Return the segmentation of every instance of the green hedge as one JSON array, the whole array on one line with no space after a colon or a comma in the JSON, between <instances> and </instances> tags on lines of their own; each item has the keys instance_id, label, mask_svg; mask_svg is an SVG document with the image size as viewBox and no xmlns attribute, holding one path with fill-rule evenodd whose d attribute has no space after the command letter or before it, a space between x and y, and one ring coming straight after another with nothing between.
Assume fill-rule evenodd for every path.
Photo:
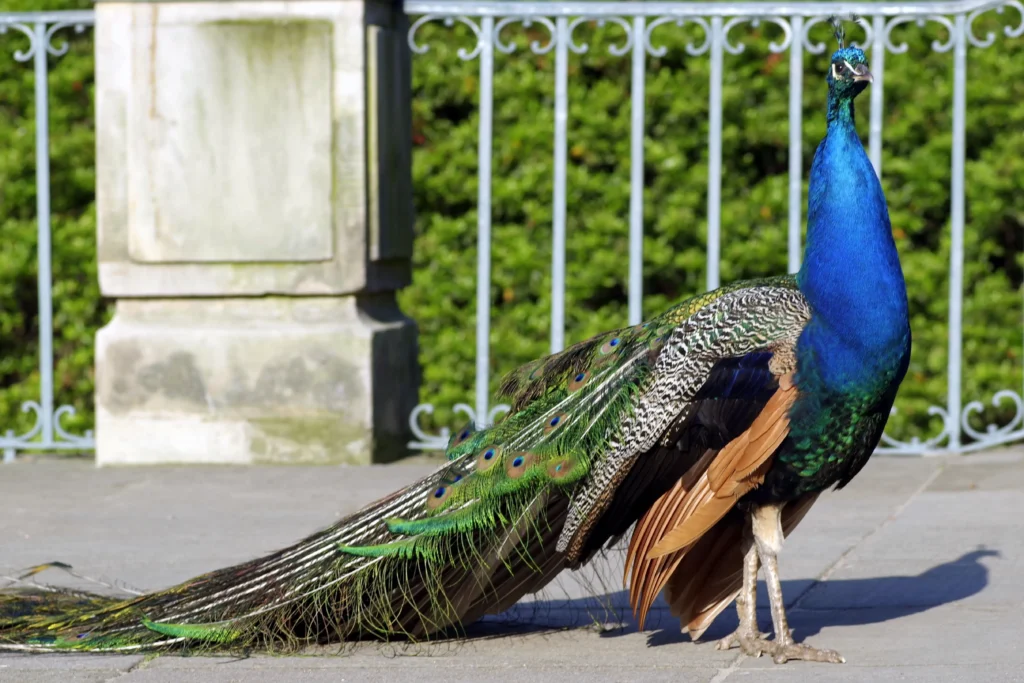
<instances>
[{"instance_id":1,"label":"green hedge","mask_svg":"<svg viewBox=\"0 0 1024 683\"><path fill-rule=\"evenodd\" d=\"M418 219L413 284L399 295L401 307L419 323L424 383L420 396L439 408L428 428L460 421L449 406L471 399L474 374L478 61L461 62L455 49L472 43L466 30L431 23L416 35L431 53L414 59L414 176ZM889 433L901 438L934 434L941 426L925 412L930 404L944 404L948 278L952 55L931 52L929 41L947 36L939 25L894 29L893 41L909 43L906 55L886 55L883 181L910 291L915 341L913 360ZM1021 388L1021 260L1024 213L1024 61L1018 57L1023 40L1000 37L993 48L969 50L967 180L967 260L964 309L964 397L988 400L996 390ZM546 352L549 334L554 54L533 55L526 41L549 39L543 28L514 25L502 35L521 49L495 57L491 367L495 384L503 372ZM623 41L621 28L581 25L574 36L591 50L570 57L568 187L567 342L625 323L629 190L630 58L610 56L605 47ZM644 311L647 316L703 288L706 222L708 59L683 52L686 40L704 41L698 33L667 24L654 32L655 41L669 48L664 58L649 58L646 86ZM91 36L68 32L72 51L53 62L50 83L57 399L81 411L65 424L79 431L91 424L92 338L111 313L96 286ZM729 36L748 45L742 55L725 57L722 204L722 281L783 272L786 267L789 58L767 53L767 38L779 38L777 27L740 25ZM36 344L34 139L31 68L9 57L21 39L12 33L0 37L0 317L0 428L26 429L32 421L18 412L21 402L38 396ZM804 64L804 172L823 130L825 55L807 55ZM88 0L15 0L16 10L86 8ZM1012 9L1005 19L989 14L975 23L976 35L1015 17ZM1008 419L1014 411L987 409L985 420ZM860 131L867 137L867 96L861 103ZM829 29L819 25L811 36L827 41Z\"/></svg>"}]
</instances>

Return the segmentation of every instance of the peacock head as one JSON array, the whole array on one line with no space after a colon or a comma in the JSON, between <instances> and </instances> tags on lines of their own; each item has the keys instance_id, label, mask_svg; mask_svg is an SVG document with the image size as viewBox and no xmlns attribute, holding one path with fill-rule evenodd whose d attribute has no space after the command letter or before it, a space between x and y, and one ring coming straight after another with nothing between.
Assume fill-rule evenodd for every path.
<instances>
[{"instance_id":1,"label":"peacock head","mask_svg":"<svg viewBox=\"0 0 1024 683\"><path fill-rule=\"evenodd\" d=\"M854 98L872 82L873 78L869 70L867 57L861 49L854 47L842 47L832 54L829 73L826 78L831 92L838 98Z\"/></svg>"},{"instance_id":2,"label":"peacock head","mask_svg":"<svg viewBox=\"0 0 1024 683\"><path fill-rule=\"evenodd\" d=\"M845 31L842 18L833 15L830 19L839 48L832 54L829 72L826 78L828 83L831 96L838 100L847 99L851 100L871 83L873 78L868 69L868 61L866 56L860 48L845 45ZM859 17L853 15L849 18L856 23L860 21Z\"/></svg>"}]
</instances>

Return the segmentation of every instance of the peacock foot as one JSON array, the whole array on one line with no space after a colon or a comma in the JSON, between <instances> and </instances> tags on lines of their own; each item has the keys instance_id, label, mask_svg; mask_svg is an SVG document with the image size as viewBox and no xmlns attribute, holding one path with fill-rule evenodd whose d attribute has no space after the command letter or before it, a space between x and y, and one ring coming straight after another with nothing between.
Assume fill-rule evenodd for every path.
<instances>
[{"instance_id":1,"label":"peacock foot","mask_svg":"<svg viewBox=\"0 0 1024 683\"><path fill-rule=\"evenodd\" d=\"M761 644L761 652L770 656L777 665L792 660L799 660L832 663L844 663L845 659L837 652L813 647L795 642L788 624L778 568L777 556L781 549L784 534L781 522L782 505L768 504L755 507L751 515L753 533L760 562L764 569L766 585L771 608L775 639Z\"/></svg>"},{"instance_id":2,"label":"peacock foot","mask_svg":"<svg viewBox=\"0 0 1024 683\"><path fill-rule=\"evenodd\" d=\"M815 648L801 643L795 643L791 637L780 641L760 641L761 652L771 656L775 664L782 664L790 660L798 660L839 664L845 662L845 658L837 652L833 650Z\"/></svg>"},{"instance_id":3,"label":"peacock foot","mask_svg":"<svg viewBox=\"0 0 1024 683\"><path fill-rule=\"evenodd\" d=\"M755 628L747 627L741 624L734 632L718 641L716 645L716 649L721 650L728 650L738 646L744 654L753 657L759 657L766 649L768 642L765 635L761 633Z\"/></svg>"}]
</instances>

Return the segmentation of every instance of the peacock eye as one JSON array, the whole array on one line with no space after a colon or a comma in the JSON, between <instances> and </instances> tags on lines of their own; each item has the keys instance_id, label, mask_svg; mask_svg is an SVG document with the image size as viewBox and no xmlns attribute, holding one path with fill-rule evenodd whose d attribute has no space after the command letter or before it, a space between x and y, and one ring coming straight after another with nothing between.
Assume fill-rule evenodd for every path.
<instances>
[{"instance_id":1,"label":"peacock eye","mask_svg":"<svg viewBox=\"0 0 1024 683\"><path fill-rule=\"evenodd\" d=\"M835 72L838 77L846 73L847 69L846 65L843 63L835 64Z\"/></svg>"}]
</instances>

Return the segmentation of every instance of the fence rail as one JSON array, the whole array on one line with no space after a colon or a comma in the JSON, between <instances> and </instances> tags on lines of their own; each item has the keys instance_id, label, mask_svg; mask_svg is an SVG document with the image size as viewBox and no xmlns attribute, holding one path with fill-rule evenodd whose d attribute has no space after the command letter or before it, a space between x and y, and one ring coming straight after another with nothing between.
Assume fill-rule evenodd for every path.
<instances>
[{"instance_id":1,"label":"fence rail","mask_svg":"<svg viewBox=\"0 0 1024 683\"><path fill-rule=\"evenodd\" d=\"M788 265L791 271L798 270L801 250L802 182L802 86L804 53L822 54L826 44L812 41L808 31L831 15L859 14L863 37L858 43L870 53L874 78L869 103L869 158L881 176L885 55L906 52L907 44L892 42L893 28L911 22L940 24L948 33L948 39L931 43L935 52L952 52L953 78L951 185L948 389L946 406L931 406L928 414L942 418L942 429L930 438L901 441L885 434L879 452L917 454L941 451L968 452L1024 438L1024 398L1010 388L994 394L993 405L1011 401L1017 412L1007 424L975 429L968 420L984 408L978 400L963 405L961 394L965 209L964 205L966 74L968 50L992 47L998 37L993 31L978 37L973 24L980 15L1009 9L1020 18L1002 30L1008 38L1024 35L1024 5L1018 0L943 2L818 2L779 4L765 2L713 3L667 2L485 2L407 0L404 7L413 18L407 38L414 54L424 55L430 48L417 42L417 31L427 23L461 24L471 30L476 44L458 51L460 59L479 61L478 226L475 405L457 404L453 409L480 423L491 423L509 407L489 404L489 363L491 244L491 152L493 140L493 83L495 50L509 55L517 48L501 36L510 24L544 27L550 39L533 41L529 49L536 54L554 53L555 100L551 352L563 349L565 336L566 195L569 55L586 53L590 46L573 38L577 28L586 21L611 22L623 28L625 39L607 48L611 55L631 59L631 125L628 293L628 324L641 323L643 214L644 100L647 58L666 54L652 32L667 24L699 26L704 39L684 46L689 55L710 59L707 222L707 288L718 287L721 238L722 91L724 54L740 54L745 46L734 33L740 25L775 24L782 32L781 39L768 45L771 52L790 56ZM66 29L82 32L95 23L92 11L74 12L0 13L0 34L21 33L28 39L28 48L13 51L14 60L33 63L35 79L38 252L40 399L24 403L22 411L35 413L36 424L22 435L8 429L0 439L5 462L24 450L93 449L92 432L74 436L61 427L61 418L74 412L71 406L54 403L47 58L61 56L69 49L57 34ZM409 417L416 448L443 448L449 437L447 430L428 435L419 424L419 417L434 410L430 403L418 405Z\"/></svg>"}]
</instances>

